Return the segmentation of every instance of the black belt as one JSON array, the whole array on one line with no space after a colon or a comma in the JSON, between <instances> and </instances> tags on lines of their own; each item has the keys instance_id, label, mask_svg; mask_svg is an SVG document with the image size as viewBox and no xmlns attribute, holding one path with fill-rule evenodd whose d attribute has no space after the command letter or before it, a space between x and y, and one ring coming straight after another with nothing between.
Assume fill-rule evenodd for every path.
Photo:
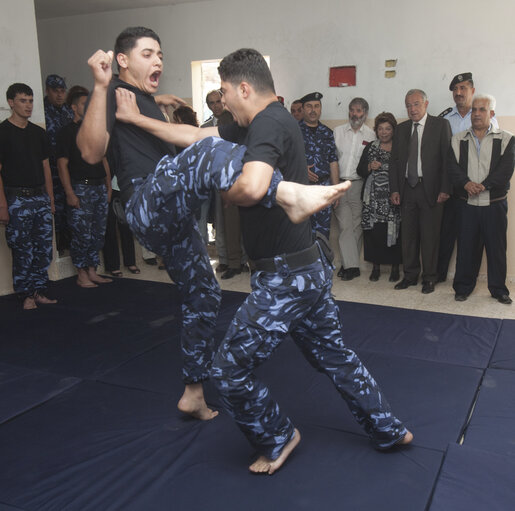
<instances>
[{"instance_id":1,"label":"black belt","mask_svg":"<svg viewBox=\"0 0 515 511\"><path fill-rule=\"evenodd\" d=\"M294 253L286 254L282 254L279 256L283 259L290 269L296 269L316 262L320 257L320 253L317 243L308 248ZM277 271L277 267L274 258L265 258L254 261L253 264L256 270L261 271L272 272L272 273Z\"/></svg>"},{"instance_id":2,"label":"black belt","mask_svg":"<svg viewBox=\"0 0 515 511\"><path fill-rule=\"evenodd\" d=\"M12 187L6 186L5 189L6 195L21 197L33 197L43 195L45 191L43 186L31 187Z\"/></svg>"},{"instance_id":3,"label":"black belt","mask_svg":"<svg viewBox=\"0 0 515 511\"><path fill-rule=\"evenodd\" d=\"M72 179L72 184L97 185L101 185L105 184L105 178L84 178L82 179Z\"/></svg>"}]
</instances>

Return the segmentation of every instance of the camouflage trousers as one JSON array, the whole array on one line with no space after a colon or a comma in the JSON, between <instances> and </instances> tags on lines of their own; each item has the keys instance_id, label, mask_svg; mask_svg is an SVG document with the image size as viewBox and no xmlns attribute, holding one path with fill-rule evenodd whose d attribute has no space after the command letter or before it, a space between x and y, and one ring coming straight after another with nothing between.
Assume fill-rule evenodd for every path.
<instances>
[{"instance_id":1,"label":"camouflage trousers","mask_svg":"<svg viewBox=\"0 0 515 511\"><path fill-rule=\"evenodd\" d=\"M52 258L52 216L49 198L47 194L31 197L24 197L10 196L7 192L6 195L8 204L9 222L5 229L6 241L12 252L12 270L14 291L23 299L45 289L48 283L48 275L47 271Z\"/></svg>"},{"instance_id":2,"label":"camouflage trousers","mask_svg":"<svg viewBox=\"0 0 515 511\"><path fill-rule=\"evenodd\" d=\"M99 253L104 244L108 207L106 185L101 185L72 184L73 189L80 202L80 208L67 207L67 218L71 233L70 253L72 261L75 267L80 268L96 267L100 264Z\"/></svg>"},{"instance_id":3,"label":"camouflage trousers","mask_svg":"<svg viewBox=\"0 0 515 511\"><path fill-rule=\"evenodd\" d=\"M272 398L267 387L253 375L254 369L267 360L288 333L312 366L329 377L345 401L356 420L365 430L377 448L386 449L405 435L407 431L400 421L392 415L388 402L375 381L354 352L344 346L338 308L331 294L333 266L322 255L318 261L302 268L291 269L282 255L275 257L276 273L260 271L253 273L251 283L253 290L237 312L213 361L210 377L221 395L224 405L252 445L260 454L272 459L277 458L294 433L294 426Z\"/></svg>"},{"instance_id":4,"label":"camouflage trousers","mask_svg":"<svg viewBox=\"0 0 515 511\"><path fill-rule=\"evenodd\" d=\"M310 217L311 224L313 232L319 232L329 239L330 235L330 229L332 210L332 205L316 213ZM326 181L317 183L317 185L325 186L329 186L331 184L330 181Z\"/></svg>"},{"instance_id":5,"label":"camouflage trousers","mask_svg":"<svg viewBox=\"0 0 515 511\"><path fill-rule=\"evenodd\" d=\"M223 191L229 189L241 172L243 156L247 148L209 136L187 148L175 157L166 156L161 159L154 172L144 179L140 178L133 181L134 192L125 207L127 221L135 236L142 245L162 257L168 273L180 290L182 301L182 316L181 343L183 358L183 379L185 383L195 383L207 378L213 355L213 335L221 299L221 291L211 266L205 243L198 229L195 213L208 196L212 188ZM275 198L275 191L282 176L276 171L268 192L262 203L271 207Z\"/></svg>"}]
</instances>

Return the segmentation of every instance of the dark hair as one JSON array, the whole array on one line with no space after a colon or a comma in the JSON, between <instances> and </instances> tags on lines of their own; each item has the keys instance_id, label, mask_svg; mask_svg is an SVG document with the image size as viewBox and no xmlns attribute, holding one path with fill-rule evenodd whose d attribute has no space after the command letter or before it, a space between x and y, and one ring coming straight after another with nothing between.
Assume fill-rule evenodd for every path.
<instances>
[{"instance_id":1,"label":"dark hair","mask_svg":"<svg viewBox=\"0 0 515 511\"><path fill-rule=\"evenodd\" d=\"M377 130L379 125L383 123L389 123L392 127L394 130L397 125L397 122L393 114L389 112L383 112L379 114L375 117L374 124L374 131L377 136Z\"/></svg>"},{"instance_id":2,"label":"dark hair","mask_svg":"<svg viewBox=\"0 0 515 511\"><path fill-rule=\"evenodd\" d=\"M352 106L359 105L366 112L364 113L368 113L369 109L369 105L367 101L363 98L359 97L355 97L357 98L353 98L349 104L349 111Z\"/></svg>"},{"instance_id":3,"label":"dark hair","mask_svg":"<svg viewBox=\"0 0 515 511\"><path fill-rule=\"evenodd\" d=\"M161 46L161 42L157 34L151 29L144 27L128 27L119 34L115 42L114 55L115 60L119 53L128 54L136 45L138 40L142 38L151 38L157 41ZM119 66L117 62L118 70Z\"/></svg>"},{"instance_id":4,"label":"dark hair","mask_svg":"<svg viewBox=\"0 0 515 511\"><path fill-rule=\"evenodd\" d=\"M291 107L292 106L295 104L301 104L302 106L302 101L299 99L295 100L291 103Z\"/></svg>"},{"instance_id":5,"label":"dark hair","mask_svg":"<svg viewBox=\"0 0 515 511\"><path fill-rule=\"evenodd\" d=\"M182 124L186 124L198 127L199 125L196 112L189 106L180 106L174 110L173 114L173 118L177 123L177 119Z\"/></svg>"},{"instance_id":6,"label":"dark hair","mask_svg":"<svg viewBox=\"0 0 515 511\"><path fill-rule=\"evenodd\" d=\"M33 90L27 85L23 83L14 83L7 88L6 95L7 100L14 100L17 94L24 94L28 96L33 96Z\"/></svg>"},{"instance_id":7,"label":"dark hair","mask_svg":"<svg viewBox=\"0 0 515 511\"><path fill-rule=\"evenodd\" d=\"M79 85L75 85L70 88L67 95L66 99L66 103L70 108L74 104L76 104L78 100L82 97L89 95L89 91L84 87Z\"/></svg>"},{"instance_id":8,"label":"dark hair","mask_svg":"<svg viewBox=\"0 0 515 511\"><path fill-rule=\"evenodd\" d=\"M218 70L221 80L229 82L233 85L237 86L243 81L247 82L259 93L271 92L275 94L275 89L273 79L269 68L263 56L257 50L244 48L236 51L224 57L219 66Z\"/></svg>"}]
</instances>

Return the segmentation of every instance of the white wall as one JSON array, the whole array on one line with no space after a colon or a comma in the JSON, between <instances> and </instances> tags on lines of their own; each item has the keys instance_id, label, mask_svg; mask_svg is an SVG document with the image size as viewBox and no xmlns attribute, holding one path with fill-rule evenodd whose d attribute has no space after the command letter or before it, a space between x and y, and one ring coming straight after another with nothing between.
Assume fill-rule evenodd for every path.
<instances>
[{"instance_id":1,"label":"white wall","mask_svg":"<svg viewBox=\"0 0 515 511\"><path fill-rule=\"evenodd\" d=\"M34 6L33 0L1 0L0 31L0 61L1 65L0 80L0 122L11 115L5 95L8 86L16 82L24 82L34 90L34 109L31 121L38 124L44 124L43 93L41 86L41 75Z\"/></svg>"},{"instance_id":2,"label":"white wall","mask_svg":"<svg viewBox=\"0 0 515 511\"><path fill-rule=\"evenodd\" d=\"M416 0L318 0L315 5L311 0L294 0L247 2L232 0L218 0L38 21L38 29L43 76L51 72L66 75L69 86L74 83L92 84L85 61L97 48L112 49L116 35L128 25L144 25L154 29L161 37L165 54L165 71L160 89L191 98L191 61L219 58L242 46L254 47L271 56L271 65L278 93L290 101L314 89L324 93L324 119L341 119L346 117L346 105L353 96L363 96L370 100L372 117L383 110L392 111L396 116L404 117L403 98L407 89L417 87L425 89L430 99L430 113L437 114L453 102L447 87L453 74L472 70L479 89L497 96L499 116L515 116L515 97L511 90L515 75L515 33L513 26L515 3L511 0L478 1ZM328 88L328 66L357 65L357 86L349 88ZM384 59L398 59L396 79L384 79Z\"/></svg>"}]
</instances>

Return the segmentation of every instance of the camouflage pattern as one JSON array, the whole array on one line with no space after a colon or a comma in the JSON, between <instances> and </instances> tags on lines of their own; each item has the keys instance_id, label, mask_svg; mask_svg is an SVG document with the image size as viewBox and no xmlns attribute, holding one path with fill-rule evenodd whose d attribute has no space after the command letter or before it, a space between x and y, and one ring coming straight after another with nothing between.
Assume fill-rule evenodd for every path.
<instances>
[{"instance_id":1,"label":"camouflage pattern","mask_svg":"<svg viewBox=\"0 0 515 511\"><path fill-rule=\"evenodd\" d=\"M168 273L181 292L183 320L181 335L183 358L183 379L185 383L195 383L207 378L213 354L213 334L221 298L221 291L213 272L204 242L198 228L195 213L208 196L212 188L223 191L229 189L241 172L243 156L247 148L213 137L208 137L187 148L175 157L166 156L161 159L152 175L133 180L134 193L126 205L125 210L127 221L139 242L148 249L162 257ZM277 170L274 174L273 183L263 201L264 205L272 206L275 196L275 189L282 177Z\"/></svg>"},{"instance_id":2,"label":"camouflage pattern","mask_svg":"<svg viewBox=\"0 0 515 511\"><path fill-rule=\"evenodd\" d=\"M22 298L34 295L35 291L43 291L48 285L48 275L47 271L52 257L52 216L49 197L45 194L33 197L15 197L6 193L9 216L9 222L5 230L6 241L12 252L12 263L13 285L14 291Z\"/></svg>"},{"instance_id":3,"label":"camouflage pattern","mask_svg":"<svg viewBox=\"0 0 515 511\"><path fill-rule=\"evenodd\" d=\"M386 449L403 437L407 431L400 421L392 415L389 405L375 381L354 352L344 346L338 308L331 294L333 266L322 256L317 262L298 269L291 269L282 255L274 257L277 271L273 273L258 271L253 274L251 280L252 291L236 314L214 359L210 374L213 382L221 394L224 405L258 453L273 460L277 458L294 433L294 427L290 419L283 414L266 387L252 372L269 358L283 339L289 334L312 366L325 374L331 379L357 421L364 429L378 449Z\"/></svg>"},{"instance_id":4,"label":"camouflage pattern","mask_svg":"<svg viewBox=\"0 0 515 511\"><path fill-rule=\"evenodd\" d=\"M304 139L306 158L308 166L314 165L309 169L318 176L319 180L317 183L309 183L327 186L331 184L330 177L330 163L338 161L336 147L332 130L320 122L315 130L311 129L304 121L300 121L299 125ZM330 225L331 219L331 207L329 207L311 216L311 222L313 231L321 232L325 237L329 238Z\"/></svg>"},{"instance_id":5,"label":"camouflage pattern","mask_svg":"<svg viewBox=\"0 0 515 511\"><path fill-rule=\"evenodd\" d=\"M100 185L72 184L73 189L80 202L80 208L68 207L68 223L71 233L70 256L75 267L80 268L97 267L99 263L99 252L103 247L106 227L108 207L106 185Z\"/></svg>"}]
</instances>

